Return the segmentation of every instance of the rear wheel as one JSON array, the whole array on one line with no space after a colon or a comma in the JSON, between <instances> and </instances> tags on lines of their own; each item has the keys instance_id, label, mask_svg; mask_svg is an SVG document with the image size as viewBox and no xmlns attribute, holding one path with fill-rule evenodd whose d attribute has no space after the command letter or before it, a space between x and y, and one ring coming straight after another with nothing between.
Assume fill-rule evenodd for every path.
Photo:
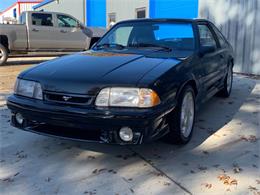
<instances>
[{"instance_id":1,"label":"rear wheel","mask_svg":"<svg viewBox=\"0 0 260 195\"><path fill-rule=\"evenodd\" d=\"M192 87L188 85L183 90L180 95L180 96L177 107L174 110L172 114L170 114L169 119L170 132L168 137L170 142L176 144L184 144L188 143L192 136L193 129L194 125L195 113L195 95L194 91Z\"/></svg>"},{"instance_id":2,"label":"rear wheel","mask_svg":"<svg viewBox=\"0 0 260 195\"><path fill-rule=\"evenodd\" d=\"M233 80L233 68L231 64L228 68L228 70L224 83L224 87L219 93L222 97L226 97L226 98L230 96L232 90Z\"/></svg>"},{"instance_id":3,"label":"rear wheel","mask_svg":"<svg viewBox=\"0 0 260 195\"><path fill-rule=\"evenodd\" d=\"M0 66L5 64L5 63L7 60L8 56L8 52L6 48L1 44L0 45Z\"/></svg>"}]
</instances>

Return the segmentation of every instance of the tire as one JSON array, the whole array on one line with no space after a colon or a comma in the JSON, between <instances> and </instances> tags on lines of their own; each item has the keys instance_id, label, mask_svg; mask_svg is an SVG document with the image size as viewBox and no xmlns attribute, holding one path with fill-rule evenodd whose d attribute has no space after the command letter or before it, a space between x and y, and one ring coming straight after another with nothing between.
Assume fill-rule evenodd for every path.
<instances>
[{"instance_id":1,"label":"tire","mask_svg":"<svg viewBox=\"0 0 260 195\"><path fill-rule=\"evenodd\" d=\"M4 65L8 58L8 52L6 48L1 44L0 45L0 66L3 65Z\"/></svg>"},{"instance_id":2,"label":"tire","mask_svg":"<svg viewBox=\"0 0 260 195\"><path fill-rule=\"evenodd\" d=\"M228 98L230 95L232 90L233 82L233 67L234 66L230 65L228 67L228 72L225 78L224 83L224 87L219 93L219 94L221 97Z\"/></svg>"},{"instance_id":3,"label":"tire","mask_svg":"<svg viewBox=\"0 0 260 195\"><path fill-rule=\"evenodd\" d=\"M167 136L167 139L170 143L175 144L187 144L190 140L192 136L195 118L195 95L194 90L190 85L186 85L188 86L185 86L181 93L179 97L177 106L176 107L172 113L168 116L168 122L170 130L170 132ZM186 132L184 132L185 126L182 126L185 122L184 118L185 114L185 101L186 103L190 101L190 102L188 106L186 104L188 110L190 111L188 119L186 117L186 121L188 124L186 130ZM189 119L190 116L193 119ZM186 99L188 97L189 101Z\"/></svg>"}]
</instances>

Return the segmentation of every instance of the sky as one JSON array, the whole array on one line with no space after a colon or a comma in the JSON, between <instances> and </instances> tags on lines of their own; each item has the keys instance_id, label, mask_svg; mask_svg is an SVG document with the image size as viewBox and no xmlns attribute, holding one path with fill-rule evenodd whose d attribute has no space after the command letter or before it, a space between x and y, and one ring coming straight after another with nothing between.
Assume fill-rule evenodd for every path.
<instances>
[{"instance_id":1,"label":"sky","mask_svg":"<svg viewBox=\"0 0 260 195\"><path fill-rule=\"evenodd\" d=\"M18 0L0 0L0 12L4 11L4 10L10 6Z\"/></svg>"}]
</instances>

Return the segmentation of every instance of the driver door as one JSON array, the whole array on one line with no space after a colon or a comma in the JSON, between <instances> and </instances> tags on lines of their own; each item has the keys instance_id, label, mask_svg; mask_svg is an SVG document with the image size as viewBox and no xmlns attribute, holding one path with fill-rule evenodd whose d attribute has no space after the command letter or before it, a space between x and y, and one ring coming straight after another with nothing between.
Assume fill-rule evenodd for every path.
<instances>
[{"instance_id":1,"label":"driver door","mask_svg":"<svg viewBox=\"0 0 260 195\"><path fill-rule=\"evenodd\" d=\"M84 32L84 31L83 27L81 27L79 22L75 19L70 16L63 14L56 14L56 25L57 23L56 29L57 35L58 33L57 39L59 47L65 50L81 50L85 49L88 45L88 41L90 41L90 39Z\"/></svg>"},{"instance_id":2,"label":"driver door","mask_svg":"<svg viewBox=\"0 0 260 195\"><path fill-rule=\"evenodd\" d=\"M30 25L28 25L28 35L29 49L34 50L41 50L52 49L56 48L56 43L55 30L53 22L53 14L49 13L32 13L31 16Z\"/></svg>"},{"instance_id":3,"label":"driver door","mask_svg":"<svg viewBox=\"0 0 260 195\"><path fill-rule=\"evenodd\" d=\"M221 66L222 60L221 55L219 51L219 47L217 41L217 40L211 29L208 25L207 23L199 23L198 25L199 37L200 46L214 46L215 50L211 52L204 54L200 58L200 65L203 71L203 76L202 80L204 88L205 91L208 97L210 97L215 94L216 91L217 93L217 87L219 84L220 80L222 77L222 73L220 68Z\"/></svg>"}]
</instances>

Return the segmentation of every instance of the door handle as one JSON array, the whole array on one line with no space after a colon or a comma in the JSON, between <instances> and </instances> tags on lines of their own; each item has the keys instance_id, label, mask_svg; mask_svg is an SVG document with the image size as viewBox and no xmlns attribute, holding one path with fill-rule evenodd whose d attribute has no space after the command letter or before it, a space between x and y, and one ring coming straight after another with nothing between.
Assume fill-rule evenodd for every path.
<instances>
[{"instance_id":1,"label":"door handle","mask_svg":"<svg viewBox=\"0 0 260 195\"><path fill-rule=\"evenodd\" d=\"M40 31L36 29L32 29L33 32L38 32Z\"/></svg>"},{"instance_id":2,"label":"door handle","mask_svg":"<svg viewBox=\"0 0 260 195\"><path fill-rule=\"evenodd\" d=\"M64 30L60 30L61 33L66 33L68 32Z\"/></svg>"}]
</instances>

